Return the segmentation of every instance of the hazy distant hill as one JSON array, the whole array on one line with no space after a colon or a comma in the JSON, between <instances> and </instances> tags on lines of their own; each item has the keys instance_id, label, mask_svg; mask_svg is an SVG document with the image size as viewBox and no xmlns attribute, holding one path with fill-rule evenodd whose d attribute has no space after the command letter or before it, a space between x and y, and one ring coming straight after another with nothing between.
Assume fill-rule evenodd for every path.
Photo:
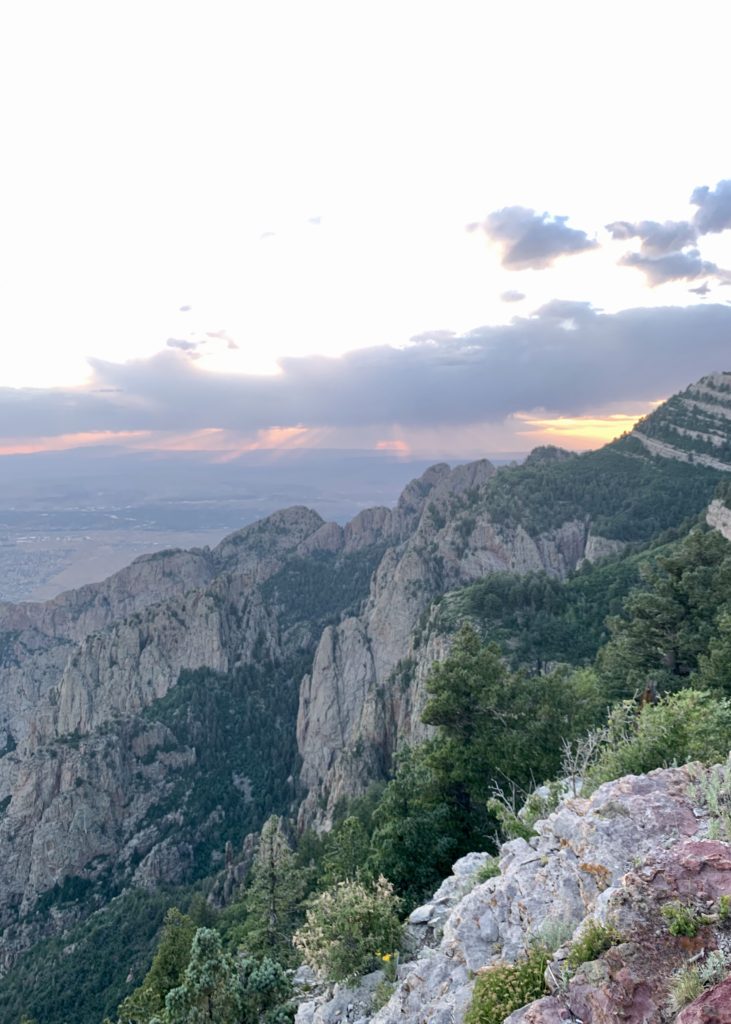
<instances>
[{"instance_id":1,"label":"hazy distant hill","mask_svg":"<svg viewBox=\"0 0 731 1024\"><path fill-rule=\"evenodd\" d=\"M305 504L338 523L346 521L367 505L394 503L406 482L424 471L430 462L378 452L312 450L292 451L257 451L223 459L214 453L178 452L133 452L103 447L0 457L0 600L44 600L70 588L103 579L144 553L166 548L215 545L228 533L288 505Z\"/></svg>"}]
</instances>

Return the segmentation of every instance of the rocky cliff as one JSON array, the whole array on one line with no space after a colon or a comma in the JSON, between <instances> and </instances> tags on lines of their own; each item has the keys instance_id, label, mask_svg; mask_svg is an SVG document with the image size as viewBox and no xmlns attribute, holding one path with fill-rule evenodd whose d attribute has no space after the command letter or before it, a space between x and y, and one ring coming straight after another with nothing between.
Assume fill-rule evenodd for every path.
<instances>
[{"instance_id":1,"label":"rocky cliff","mask_svg":"<svg viewBox=\"0 0 731 1024\"><path fill-rule=\"evenodd\" d=\"M296 1024L326 1024L357 1020L364 1024L460 1024L470 1004L476 979L498 965L519 961L535 942L549 942L555 948L545 973L549 994L509 1015L509 1024L555 1024L572 1021L587 1024L660 1024L676 1020L680 1006L673 1003L678 972L695 968L706 980L676 1021L729 1021L731 932L723 898L731 894L731 837L709 839L719 834L718 796L731 797L731 766L723 765L708 769L693 765L624 778L601 787L588 799L570 798L536 827L535 839L510 841L501 848L499 874L480 884L477 873L485 855L472 855L455 864L455 872L429 903L410 914L410 930L417 943L415 958L399 967L397 987L385 1007L375 1014L368 1010L369 990L327 992L300 1005ZM611 944L578 965L570 960L572 947L595 925L611 927ZM662 909L682 907L695 925L676 935Z\"/></svg>"},{"instance_id":2,"label":"rocky cliff","mask_svg":"<svg viewBox=\"0 0 731 1024\"><path fill-rule=\"evenodd\" d=\"M343 528L302 507L285 510L233 534L212 550L170 551L139 559L111 578L40 604L0 605L0 924L6 963L37 934L62 927L83 894L86 908L98 905L125 886L185 881L218 870L227 840L239 845L269 812L299 813L300 823L327 827L335 805L387 771L396 748L423 735L424 682L433 661L445 654L450 638L434 626L434 600L496 571L541 571L562 579L582 562L617 552L630 539L641 539L702 510L718 479L709 469L682 466L684 488L655 461L615 449L578 457L540 449L523 468L496 470L486 459L455 468L439 463L406 487L396 507L365 510ZM636 520L632 502L655 505L651 521Z\"/></svg>"},{"instance_id":3,"label":"rocky cliff","mask_svg":"<svg viewBox=\"0 0 731 1024\"><path fill-rule=\"evenodd\" d=\"M204 668L222 676L263 659L280 662L311 648L311 667L301 684L297 715L302 785L309 793L302 810L303 819L326 799L325 814L343 794L355 792L385 770L395 745L418 734L422 682L430 661L443 653L443 638L433 638L417 651L412 633L436 595L497 568L519 571L541 567L562 576L585 555L589 529L577 520L534 539L523 528L497 529L480 509L476 496L496 471L485 460L455 470L439 464L406 488L396 508L366 510L343 529L304 509L288 509L229 537L213 551L167 552L140 559L104 583L65 594L46 604L0 607L2 662L0 681L4 755L0 760L0 799L5 803L0 828L2 919L8 926L31 911L40 894L72 877L92 880L112 863L128 864L127 850L144 859L165 837L166 815L154 826L144 824L162 794L175 789L176 772L196 759L194 751L176 741L164 724L139 717L169 693L184 672ZM355 565L365 565L362 613L319 629L318 617L299 605L297 591L303 577L285 578L294 567L339 565L349 574ZM157 877L170 881L183 878L191 856L184 843L176 853L167 842L164 870L156 853ZM148 861L134 869L143 878Z\"/></svg>"},{"instance_id":4,"label":"rocky cliff","mask_svg":"<svg viewBox=\"0 0 731 1024\"><path fill-rule=\"evenodd\" d=\"M308 794L300 809L300 820L326 822L341 797L360 790L389 763L393 751L400 743L417 741L426 731L419 720L424 701L423 682L433 661L445 654L445 637L430 635L425 617L436 596L468 584L494 571L526 572L542 570L563 578L585 558L607 553L585 519L572 519L532 537L522 525L497 526L479 497L496 472L486 460L451 470L438 465L406 489L392 517L406 539L388 548L373 577L363 612L323 631L311 672L304 677L300 691L297 736L302 762L301 778Z\"/></svg>"}]
</instances>

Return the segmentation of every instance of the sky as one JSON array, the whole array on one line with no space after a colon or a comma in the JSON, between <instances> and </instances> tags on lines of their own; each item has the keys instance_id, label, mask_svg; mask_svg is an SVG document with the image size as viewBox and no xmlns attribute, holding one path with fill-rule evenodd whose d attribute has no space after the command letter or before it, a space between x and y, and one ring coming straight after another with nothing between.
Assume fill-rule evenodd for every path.
<instances>
[{"instance_id":1,"label":"sky","mask_svg":"<svg viewBox=\"0 0 731 1024\"><path fill-rule=\"evenodd\" d=\"M592 448L624 430L659 401L706 373L731 367L731 163L725 113L727 50L724 2L627 2L416 0L248 0L7 0L0 11L0 141L0 453L103 443L137 448L208 449L221 457L261 447L347 447L457 457L526 450L540 442Z\"/></svg>"}]
</instances>

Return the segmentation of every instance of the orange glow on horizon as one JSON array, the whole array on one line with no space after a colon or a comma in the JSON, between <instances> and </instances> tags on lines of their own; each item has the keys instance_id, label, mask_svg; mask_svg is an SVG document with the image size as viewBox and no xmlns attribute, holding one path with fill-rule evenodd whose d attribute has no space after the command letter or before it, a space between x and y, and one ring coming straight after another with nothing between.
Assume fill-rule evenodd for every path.
<instances>
[{"instance_id":1,"label":"orange glow on horizon","mask_svg":"<svg viewBox=\"0 0 731 1024\"><path fill-rule=\"evenodd\" d=\"M412 450L408 443L400 438L393 440L384 440L378 441L375 445L375 450L391 452L403 456L407 456L411 454Z\"/></svg>"},{"instance_id":2,"label":"orange glow on horizon","mask_svg":"<svg viewBox=\"0 0 731 1024\"><path fill-rule=\"evenodd\" d=\"M139 441L151 437L151 431L99 431L92 432L18 439L0 438L0 455L25 454L60 451L81 447L100 445L111 445ZM136 447L133 443L130 447Z\"/></svg>"},{"instance_id":3,"label":"orange glow on horizon","mask_svg":"<svg viewBox=\"0 0 731 1024\"><path fill-rule=\"evenodd\" d=\"M524 414L517 414L516 418L532 429L518 430L516 434L530 439L532 443L550 443L564 445L569 441L571 448L593 448L610 442L625 432L631 431L635 424L646 412L627 414L621 413L602 416L552 417L539 418Z\"/></svg>"},{"instance_id":4,"label":"orange glow on horizon","mask_svg":"<svg viewBox=\"0 0 731 1024\"><path fill-rule=\"evenodd\" d=\"M63 451L81 447L122 445L129 450L171 452L205 452L220 453L222 458L234 458L241 453L263 449L285 449L306 446L316 447L321 434L318 430L299 426L295 427L274 427L257 431L255 435L246 437L222 428L207 428L185 433L150 431L98 431L29 438L0 438L0 455L27 454Z\"/></svg>"}]
</instances>

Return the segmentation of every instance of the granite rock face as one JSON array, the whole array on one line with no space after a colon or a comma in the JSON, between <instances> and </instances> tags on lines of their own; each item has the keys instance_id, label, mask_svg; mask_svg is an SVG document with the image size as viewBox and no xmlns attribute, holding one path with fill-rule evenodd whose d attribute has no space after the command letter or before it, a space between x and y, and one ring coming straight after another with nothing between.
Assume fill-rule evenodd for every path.
<instances>
[{"instance_id":1,"label":"granite rock face","mask_svg":"<svg viewBox=\"0 0 731 1024\"><path fill-rule=\"evenodd\" d=\"M721 500L715 499L710 504L706 516L706 521L708 525L722 534L727 540L731 541L731 509Z\"/></svg>"},{"instance_id":2,"label":"granite rock face","mask_svg":"<svg viewBox=\"0 0 731 1024\"><path fill-rule=\"evenodd\" d=\"M703 993L678 1015L676 1019L676 1024L731 1024L731 978L727 978L711 989Z\"/></svg>"},{"instance_id":3,"label":"granite rock face","mask_svg":"<svg viewBox=\"0 0 731 1024\"><path fill-rule=\"evenodd\" d=\"M291 643L262 587L291 559L343 547L342 532L308 509L289 509L230 536L211 552L166 552L140 559L105 582L65 594L45 604L0 607L0 702L3 729L0 768L0 923L3 966L8 967L17 951L38 937L41 922L32 912L40 896L72 879L77 890L108 877L146 888L185 880L193 863L190 843L176 838L176 808L150 816L150 811L175 792L175 781L195 764L195 751L181 746L165 726L142 713L177 684L182 671L206 668L223 674L266 657L280 658Z\"/></svg>"},{"instance_id":4,"label":"granite rock face","mask_svg":"<svg viewBox=\"0 0 731 1024\"><path fill-rule=\"evenodd\" d=\"M175 776L190 768L192 753L157 732L148 711L177 685L182 673L204 668L228 677L240 668L302 655L293 684L300 687L295 730L302 772L291 788L300 801L300 823L327 828L339 799L362 792L373 778L384 776L398 747L427 735L420 718L425 699L424 684L433 662L447 653L449 639L431 627L434 598L498 570L522 573L541 569L561 579L584 559L606 553L587 520L574 518L533 537L523 527L492 522L481 499L497 471L485 459L462 466L436 465L406 487L395 508L365 510L343 528L302 507L283 510L228 537L212 550L170 551L140 558L108 580L66 593L44 604L0 605L0 916L8 949L17 948L24 921L42 895L74 878L80 885L119 868L127 881L141 885L184 879L191 858L186 842L167 841L175 826L151 828L147 816L155 795L172 793ZM367 565L356 597L316 618L299 592L323 564L345 566L344 575Z\"/></svg>"},{"instance_id":5,"label":"granite rock face","mask_svg":"<svg viewBox=\"0 0 731 1024\"><path fill-rule=\"evenodd\" d=\"M408 929L418 940L415 959L400 966L397 988L385 1007L365 1020L378 1024L460 1024L472 1000L475 977L495 964L519 961L532 943L558 935L563 946L556 951L546 976L552 993L510 1014L509 1024L617 1024L671 1024L678 1011L669 1004L673 977L680 968L702 963L712 950L727 958L731 970L731 931L721 912L720 896L731 894L731 843L708 839L708 812L699 803L698 781L704 771L698 764L624 778L601 787L588 799L570 798L536 827L538 834L532 841L516 840L502 846L499 876L477 885L474 878L486 855L472 855L455 864L455 873L427 904L412 913ZM612 924L619 940L595 960L580 965L572 975L565 963L568 950L589 923ZM679 1024L728 1019L707 1014L728 1012L728 980L704 992L676 1018ZM672 935L662 916L662 906L677 902L697 913L700 925L695 936ZM320 996L318 1021L330 1019ZM439 906L446 894L447 915Z\"/></svg>"},{"instance_id":6,"label":"granite rock face","mask_svg":"<svg viewBox=\"0 0 731 1024\"><path fill-rule=\"evenodd\" d=\"M394 511L387 517L374 511L392 538L372 579L369 597L361 614L328 628L323 634L312 668L301 684L297 737L302 761L301 778L308 795L300 810L300 822L327 828L333 810L342 797L361 791L376 771L389 764L397 747L423 739L427 732L420 719L425 697L423 683L434 660L447 654L445 639L427 632L424 644L419 627L437 595L462 587L498 570L520 573L543 570L562 579L586 557L598 557L609 552L590 537L589 524L575 519L534 538L522 527L496 527L478 501L479 490L489 483L497 470L485 460L451 470L445 465L437 465L407 487ZM368 516L358 525L358 533L372 529Z\"/></svg>"}]
</instances>

